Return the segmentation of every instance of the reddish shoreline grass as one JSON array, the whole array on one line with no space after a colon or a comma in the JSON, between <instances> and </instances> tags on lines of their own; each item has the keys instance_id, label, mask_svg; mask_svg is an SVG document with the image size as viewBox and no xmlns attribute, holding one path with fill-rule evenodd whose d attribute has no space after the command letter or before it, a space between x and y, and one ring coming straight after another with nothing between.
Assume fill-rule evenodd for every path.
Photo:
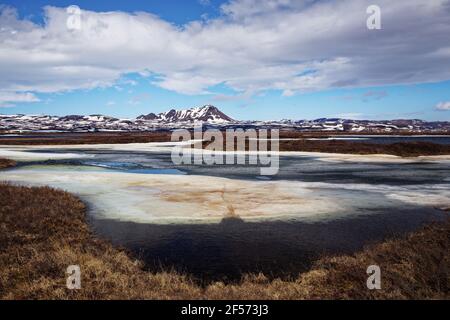
<instances>
[{"instance_id":1,"label":"reddish shoreline grass","mask_svg":"<svg viewBox=\"0 0 450 320\"><path fill-rule=\"evenodd\" d=\"M16 165L16 162L12 160L0 158L0 169L4 169L10 167L12 167Z\"/></svg>"},{"instance_id":2,"label":"reddish shoreline grass","mask_svg":"<svg viewBox=\"0 0 450 320\"><path fill-rule=\"evenodd\" d=\"M386 154L404 157L430 156L435 155L450 155L450 145L444 145L427 142L404 142L388 144L382 144L362 142L347 141L331 140L327 141L309 140L303 139L301 140L279 141L279 151L296 152L316 152L327 153L350 154L366 155L375 154ZM204 141L201 147L205 148L212 142ZM247 139L245 145L245 150L249 150L249 142ZM223 149L226 150L226 138L223 142ZM271 144L269 140L267 150L271 150ZM234 147L237 148L237 143L235 142Z\"/></svg>"},{"instance_id":3,"label":"reddish shoreline grass","mask_svg":"<svg viewBox=\"0 0 450 320\"><path fill-rule=\"evenodd\" d=\"M49 134L38 133L10 138L2 138L0 135L0 145L63 145L86 144L111 144L134 143L165 142L170 141L171 133L169 132L151 132L147 133L144 132L140 133L71 133Z\"/></svg>"},{"instance_id":4,"label":"reddish shoreline grass","mask_svg":"<svg viewBox=\"0 0 450 320\"><path fill-rule=\"evenodd\" d=\"M200 289L193 285L186 277L169 273L153 274L143 271L140 262L132 259L123 252L114 248L108 243L93 237L85 221L85 205L69 193L48 188L29 188L0 184L0 299L149 299L192 298L200 295ZM82 273L82 290L67 290L66 285L66 268L70 265L80 265Z\"/></svg>"},{"instance_id":5,"label":"reddish shoreline grass","mask_svg":"<svg viewBox=\"0 0 450 320\"><path fill-rule=\"evenodd\" d=\"M359 142L339 141L319 141L298 140L294 141L280 141L280 151L293 151L316 152L354 154L366 155L369 154L386 154L404 157L428 156L435 155L450 155L450 145L444 145L427 142L404 142L389 144L380 144Z\"/></svg>"},{"instance_id":6,"label":"reddish shoreline grass","mask_svg":"<svg viewBox=\"0 0 450 320\"><path fill-rule=\"evenodd\" d=\"M153 273L144 271L141 263L119 249L112 247L108 242L97 239L92 235L85 221L85 205L71 194L46 187L32 188L0 184L0 299L325 299L450 299L449 278L450 220L445 223L430 225L404 238L387 241L367 248L359 253L350 256L326 257L316 262L311 271L301 274L291 281L274 280L270 282L264 275L248 275L238 284L214 283L204 288L197 285L187 277L173 272ZM366 267L373 264L380 265L382 272L382 290L371 291L366 288ZM66 285L66 267L75 264L80 265L82 274L82 290L67 290Z\"/></svg>"}]
</instances>

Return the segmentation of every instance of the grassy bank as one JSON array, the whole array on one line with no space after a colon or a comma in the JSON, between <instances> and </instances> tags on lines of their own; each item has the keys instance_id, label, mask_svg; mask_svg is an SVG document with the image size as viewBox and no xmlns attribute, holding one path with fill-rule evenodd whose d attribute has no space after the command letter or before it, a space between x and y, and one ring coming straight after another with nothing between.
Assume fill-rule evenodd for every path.
<instances>
[{"instance_id":1,"label":"grassy bank","mask_svg":"<svg viewBox=\"0 0 450 320\"><path fill-rule=\"evenodd\" d=\"M56 134L52 133L32 133L23 135L19 135L15 137L0 137L0 145L72 145L107 144L143 143L156 142L165 142L170 141L171 133L169 132L137 132L133 133L129 132L118 132L114 133L104 132L100 132L96 133L60 133Z\"/></svg>"},{"instance_id":2,"label":"grassy bank","mask_svg":"<svg viewBox=\"0 0 450 320\"><path fill-rule=\"evenodd\" d=\"M5 299L296 299L308 299L329 298L333 299L412 298L449 298L449 275L450 222L428 226L421 230L404 238L392 240L367 248L363 251L351 256L326 257L317 262L312 270L289 281L276 280L270 281L263 275L246 275L240 284L214 283L204 288L198 286L186 276L170 272L152 274L143 270L141 262L135 260L122 250L114 248L107 242L94 238L85 221L85 206L75 197L68 193L48 188L31 188L0 184L0 298ZM366 288L366 267L373 264L380 265L382 272L382 290L370 291ZM81 265L82 290L68 290L66 286L66 267L75 264Z\"/></svg>"},{"instance_id":3,"label":"grassy bank","mask_svg":"<svg viewBox=\"0 0 450 320\"><path fill-rule=\"evenodd\" d=\"M317 152L328 153L351 154L367 155L376 154L385 154L403 157L431 156L436 155L450 155L450 145L446 145L428 142L402 142L386 144L372 143L357 141L331 140L309 140L312 136L312 134L307 135L298 133L280 132L279 150L290 152ZM205 148L212 142L210 141L204 141L202 145ZM249 150L249 141L245 140L245 150ZM226 137L223 140L223 150L226 150ZM320 136L316 134L315 138L326 138L326 135ZM237 150L237 144L235 140L233 149ZM267 148L271 150L271 145L269 140ZM282 140L284 139L294 139L292 140Z\"/></svg>"},{"instance_id":4,"label":"grassy bank","mask_svg":"<svg viewBox=\"0 0 450 320\"><path fill-rule=\"evenodd\" d=\"M388 144L382 144L361 142L334 140L310 140L303 139L299 140L292 140L288 141L284 140L279 140L279 151L288 152L315 152L326 153L349 154L365 155L382 154L393 155L403 157L434 156L437 155L450 155L450 145L446 145L427 142L403 142ZM204 141L202 145L204 149L212 142ZM249 143L247 139L245 145L245 150L249 150ZM226 139L224 138L223 147L226 151ZM268 141L267 151L271 149L271 145ZM237 145L235 142L234 149L237 150Z\"/></svg>"},{"instance_id":5,"label":"grassy bank","mask_svg":"<svg viewBox=\"0 0 450 320\"><path fill-rule=\"evenodd\" d=\"M0 169L4 169L10 167L12 167L16 165L15 161L7 159L0 158Z\"/></svg>"},{"instance_id":6,"label":"grassy bank","mask_svg":"<svg viewBox=\"0 0 450 320\"><path fill-rule=\"evenodd\" d=\"M321 141L299 140L292 141L280 141L280 151L292 151L315 152L335 153L368 155L369 154L386 154L404 157L428 156L437 155L450 155L450 145L444 145L427 142L404 142L388 144L383 144L343 141Z\"/></svg>"}]
</instances>

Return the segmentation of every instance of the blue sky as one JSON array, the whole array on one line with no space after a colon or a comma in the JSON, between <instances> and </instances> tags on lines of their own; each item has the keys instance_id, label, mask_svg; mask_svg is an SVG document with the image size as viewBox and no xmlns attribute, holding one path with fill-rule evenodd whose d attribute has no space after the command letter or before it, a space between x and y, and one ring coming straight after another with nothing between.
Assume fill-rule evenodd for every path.
<instances>
[{"instance_id":1,"label":"blue sky","mask_svg":"<svg viewBox=\"0 0 450 320\"><path fill-rule=\"evenodd\" d=\"M18 9L21 17L26 17L40 23L43 23L43 13L42 8L48 5L60 7L67 7L71 5L76 5L83 9L100 12L109 11L121 11L130 12L143 11L150 12L159 16L165 20L178 24L183 24L193 20L201 19L204 14L208 14L211 18L220 14L220 4L226 1L208 0L168 0L164 1L160 0L147 0L143 1L135 0L116 0L112 1L100 0L79 0L75 1L71 0L57 0L53 1L43 0L2 0L1 3L12 6Z\"/></svg>"},{"instance_id":2,"label":"blue sky","mask_svg":"<svg viewBox=\"0 0 450 320\"><path fill-rule=\"evenodd\" d=\"M309 119L323 117L335 117L371 119L414 118L432 120L450 120L450 42L441 25L450 28L447 12L435 7L418 12L427 27L406 25L404 31L394 12L384 20L383 29L368 32L362 24L367 17L361 6L350 0L347 7L332 9L348 16L348 11L355 13L342 24L329 14L331 9L326 2L298 1L291 5L289 1L274 0L261 10L253 0L216 1L212 0L156 1L12 1L3 0L3 13L0 17L0 49L11 50L10 54L0 55L0 113L13 114L17 113L62 115L71 114L105 114L132 119L141 114L213 104L235 119ZM74 4L82 8L83 29L71 33L58 27L66 7ZM330 19L331 29L323 30L323 18ZM424 39L417 29L428 36L420 47L418 39ZM311 16L312 9L318 17L304 20ZM441 26L433 30L434 21ZM74 52L73 43L80 44ZM117 30L130 30L119 34ZM298 19L302 24L294 25ZM106 18L102 12L109 12Z\"/></svg>"}]
</instances>

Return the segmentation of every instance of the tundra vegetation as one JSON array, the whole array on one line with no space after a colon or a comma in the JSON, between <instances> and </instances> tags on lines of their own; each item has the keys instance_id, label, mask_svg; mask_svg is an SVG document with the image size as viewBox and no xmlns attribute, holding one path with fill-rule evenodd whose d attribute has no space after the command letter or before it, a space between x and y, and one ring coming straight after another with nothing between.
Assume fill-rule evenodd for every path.
<instances>
[{"instance_id":1,"label":"tundra vegetation","mask_svg":"<svg viewBox=\"0 0 450 320\"><path fill-rule=\"evenodd\" d=\"M450 299L449 283L450 221L429 225L411 234L367 247L362 251L351 255L326 256L316 261L310 270L291 279L271 279L262 274L245 274L239 283L215 282L202 286L188 276L169 270L162 272L146 271L142 263L124 250L94 236L86 222L86 207L81 201L69 193L47 187L26 187L0 183L0 299L325 299ZM66 270L69 265L79 265L81 269L81 290L69 290L66 286ZM382 290L368 290L366 286L367 276L366 270L369 265L380 265Z\"/></svg>"},{"instance_id":2,"label":"tundra vegetation","mask_svg":"<svg viewBox=\"0 0 450 320\"><path fill-rule=\"evenodd\" d=\"M0 169L4 169L10 167L12 167L16 165L15 161L7 159L0 158Z\"/></svg>"}]
</instances>

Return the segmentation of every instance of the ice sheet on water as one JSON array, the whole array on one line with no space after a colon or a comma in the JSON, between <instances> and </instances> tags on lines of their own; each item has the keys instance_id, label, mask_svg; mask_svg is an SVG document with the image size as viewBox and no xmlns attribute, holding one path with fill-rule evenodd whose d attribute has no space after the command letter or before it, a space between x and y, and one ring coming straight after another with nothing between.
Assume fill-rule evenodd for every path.
<instances>
[{"instance_id":1,"label":"ice sheet on water","mask_svg":"<svg viewBox=\"0 0 450 320\"><path fill-rule=\"evenodd\" d=\"M415 205L450 206L450 185L395 186L360 184L338 184L332 183L289 181L249 181L216 177L189 175L159 175L102 171L92 171L84 175L82 166L73 171L69 166L66 171L61 165L58 171L54 171L37 167L15 169L1 173L3 180L32 185L48 185L73 192L89 203L92 214L99 218L106 218L145 223L211 223L220 222L223 218L235 216L247 221L268 220L306 220L317 221L341 218L354 215L373 214L374 210L382 208L395 208Z\"/></svg>"}]
</instances>

